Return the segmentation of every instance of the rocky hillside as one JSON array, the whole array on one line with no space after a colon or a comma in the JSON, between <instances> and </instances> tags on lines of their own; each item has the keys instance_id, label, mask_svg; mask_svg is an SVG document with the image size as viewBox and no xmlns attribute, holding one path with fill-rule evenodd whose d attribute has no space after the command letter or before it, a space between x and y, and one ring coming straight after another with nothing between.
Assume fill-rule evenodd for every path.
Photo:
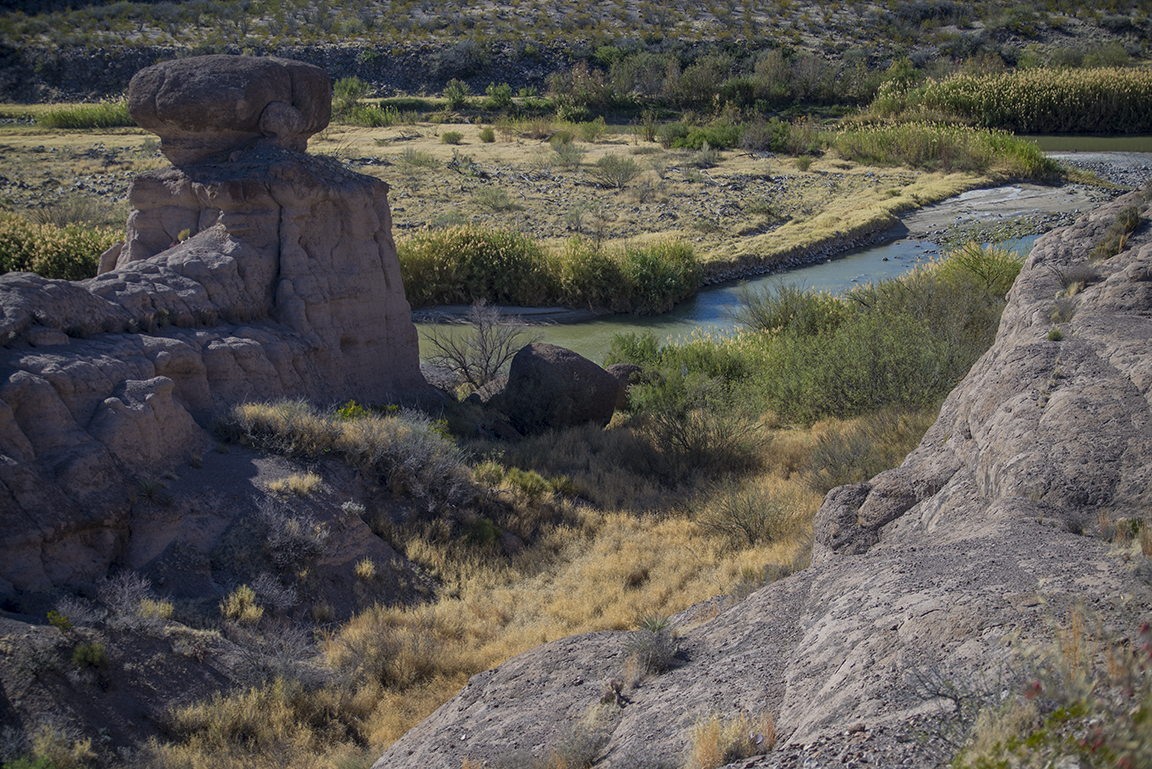
<instances>
[{"instance_id":1,"label":"rocky hillside","mask_svg":"<svg viewBox=\"0 0 1152 769\"><path fill-rule=\"evenodd\" d=\"M694 722L706 716L772 713L778 740L776 752L736 766L933 766L946 755L953 705L946 693L996 687L1020 648L1049 639L1072 605L1083 605L1103 632L1129 638L1152 613L1152 573L1147 555L1122 555L1109 540L1113 529L1137 529L1132 519L1148 520L1152 491L1152 352L1152 234L1146 224L1152 190L1146 186L1039 240L1010 295L996 342L945 402L937 422L904 464L865 483L833 489L817 514L813 566L720 611L706 606L677 617L679 650L667 672L644 674L635 667L637 633L607 632L556 640L472 678L465 690L387 750L375 769L519 765L574 751L604 767L681 765ZM1096 250L1109 238L1115 257ZM1119 237L1118 219L1136 232Z\"/></svg>"}]
</instances>

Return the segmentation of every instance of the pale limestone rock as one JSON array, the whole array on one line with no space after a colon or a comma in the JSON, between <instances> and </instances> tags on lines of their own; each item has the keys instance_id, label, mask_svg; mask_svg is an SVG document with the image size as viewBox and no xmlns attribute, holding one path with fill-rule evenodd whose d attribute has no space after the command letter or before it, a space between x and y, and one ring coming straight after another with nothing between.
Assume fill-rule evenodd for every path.
<instances>
[{"instance_id":1,"label":"pale limestone rock","mask_svg":"<svg viewBox=\"0 0 1152 769\"><path fill-rule=\"evenodd\" d=\"M1149 219L1145 198L1133 194L1039 240L1009 298L995 344L947 399L937 422L901 467L828 493L816 518L813 566L759 590L698 627L686 624L678 667L625 690L626 706L602 709L596 767L682 764L692 723L715 712L723 716L770 709L781 743L771 756L739 763L741 767L872 766L935 767L948 756L932 751L933 722L951 706L918 693L917 677L940 675L962 687L997 681L1013 633L1030 642L1051 636L1053 623L1078 601L1089 604L1093 622L1118 638L1131 637L1152 610L1152 587L1095 532L1097 519L1146 518L1152 506L1152 235L1147 224L1133 235L1126 251L1101 265L1102 279L1074 297L1076 311L1061 342L1047 341L1059 270L1084 261L1122 205L1137 205ZM456 769L467 759L478 765L544 760L569 737L574 723L599 705L609 679L625 677L626 633L606 632L556 640L475 676L459 694L389 748L375 764L375 769ZM707 607L675 619L689 623Z\"/></svg>"},{"instance_id":2,"label":"pale limestone rock","mask_svg":"<svg viewBox=\"0 0 1152 769\"><path fill-rule=\"evenodd\" d=\"M205 428L213 415L240 401L290 397L330 403L354 399L368 404L432 397L419 369L417 336L404 295L392 236L387 184L301 152L308 137L328 122L328 77L315 68L286 61L216 56L170 62L143 71L133 83L132 114L163 137L167 154L181 166L143 174L133 185L126 242L101 257L108 270L86 282L57 281L22 272L0 276L0 357L5 371L0 390L0 588L25 590L90 581L103 576L128 537L129 493L139 477L156 476L213 443Z\"/></svg>"}]
</instances>

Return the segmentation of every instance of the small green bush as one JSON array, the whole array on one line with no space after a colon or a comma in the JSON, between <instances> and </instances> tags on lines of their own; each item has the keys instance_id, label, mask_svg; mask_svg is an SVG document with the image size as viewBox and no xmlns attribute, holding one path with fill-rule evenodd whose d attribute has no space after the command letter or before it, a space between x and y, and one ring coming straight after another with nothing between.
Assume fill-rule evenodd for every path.
<instances>
[{"instance_id":1,"label":"small green bush","mask_svg":"<svg viewBox=\"0 0 1152 769\"><path fill-rule=\"evenodd\" d=\"M370 85L355 75L339 79L333 86L332 95L332 110L337 115L344 115L359 103L367 94L370 89Z\"/></svg>"},{"instance_id":2,"label":"small green bush","mask_svg":"<svg viewBox=\"0 0 1152 769\"><path fill-rule=\"evenodd\" d=\"M441 142L445 144L458 145L462 143L463 139L463 133L458 131L445 131L441 136Z\"/></svg>"},{"instance_id":3,"label":"small green bush","mask_svg":"<svg viewBox=\"0 0 1152 769\"><path fill-rule=\"evenodd\" d=\"M612 154L600 158L593 167L590 174L595 181L605 187L616 189L622 188L640 174L641 168L633 158L625 156Z\"/></svg>"},{"instance_id":4,"label":"small green bush","mask_svg":"<svg viewBox=\"0 0 1152 769\"><path fill-rule=\"evenodd\" d=\"M446 85L443 93L446 100L448 108L455 110L466 106L469 87L466 83L457 79L452 79Z\"/></svg>"},{"instance_id":5,"label":"small green bush","mask_svg":"<svg viewBox=\"0 0 1152 769\"><path fill-rule=\"evenodd\" d=\"M486 90L487 97L484 101L484 109L490 111L505 110L513 105L513 101L512 97L513 93L511 86L506 83L498 84L490 83Z\"/></svg>"},{"instance_id":6,"label":"small green bush","mask_svg":"<svg viewBox=\"0 0 1152 769\"><path fill-rule=\"evenodd\" d=\"M68 617L54 610L48 612L47 618L50 624L55 627L63 633L70 631L73 627L73 624Z\"/></svg>"},{"instance_id":7,"label":"small green bush","mask_svg":"<svg viewBox=\"0 0 1152 769\"><path fill-rule=\"evenodd\" d=\"M97 643L82 643L75 647L72 654L72 661L75 666L80 669L91 668L98 668L106 666L109 662L105 647L104 645Z\"/></svg>"},{"instance_id":8,"label":"small green bush","mask_svg":"<svg viewBox=\"0 0 1152 769\"><path fill-rule=\"evenodd\" d=\"M491 143L495 142L495 130L491 127L484 127L479 132L479 137L482 143Z\"/></svg>"}]
</instances>

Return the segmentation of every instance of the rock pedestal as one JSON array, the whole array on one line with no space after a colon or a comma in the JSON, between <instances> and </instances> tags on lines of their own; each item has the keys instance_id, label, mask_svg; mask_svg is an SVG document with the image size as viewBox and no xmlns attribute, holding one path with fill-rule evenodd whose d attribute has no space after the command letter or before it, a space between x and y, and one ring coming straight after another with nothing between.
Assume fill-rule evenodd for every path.
<instances>
[{"instance_id":1,"label":"rock pedestal","mask_svg":"<svg viewBox=\"0 0 1152 769\"><path fill-rule=\"evenodd\" d=\"M97 278L76 282L49 280L25 272L0 276L0 356L5 372L0 393L0 592L81 583L102 577L125 550L131 493L137 478L157 475L214 443L205 429L213 415L241 401L299 397L320 403L412 401L432 397L419 369L417 336L403 290L391 229L386 183L302 152L310 135L327 124L331 104L327 75L313 67L283 60L212 56L167 62L145 69L133 80L128 102L134 118L158 134L174 167L144 174L134 182L125 244L105 256L105 269Z\"/></svg>"}]
</instances>

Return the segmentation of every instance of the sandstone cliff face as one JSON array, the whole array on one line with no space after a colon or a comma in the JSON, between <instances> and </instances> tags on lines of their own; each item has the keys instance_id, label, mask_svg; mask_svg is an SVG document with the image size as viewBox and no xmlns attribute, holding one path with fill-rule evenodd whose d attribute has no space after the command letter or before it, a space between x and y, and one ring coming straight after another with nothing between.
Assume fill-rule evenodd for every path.
<instances>
[{"instance_id":1,"label":"sandstone cliff face","mask_svg":"<svg viewBox=\"0 0 1152 769\"><path fill-rule=\"evenodd\" d=\"M902 465L865 483L832 490L817 513L812 567L766 587L682 636L681 665L626 692L626 705L601 715L598 766L657 765L681 760L692 721L705 715L771 710L781 737L776 753L740 766L935 766L936 759L916 730L941 713L941 703L918 693L917 681L943 671L957 681L992 675L1009 654L1009 637L1030 641L1047 636L1053 621L1074 602L1083 601L1101 623L1125 635L1152 612L1152 588L1096 534L1101 521L1148 516L1152 466L1152 235L1146 225L1131 237L1125 251L1099 266L1100 279L1070 300L1075 314L1061 325L1064 341L1048 341L1053 307L1068 269L1084 263L1122 206L1138 206L1147 222L1146 196L1133 194L1039 240L1013 290L995 343L948 398L934 427ZM605 692L604 682L623 673L626 633L600 633L554 641L473 678L460 694L387 750L375 768L459 767L465 758L486 767L514 755L542 757L557 746Z\"/></svg>"},{"instance_id":2,"label":"sandstone cliff face","mask_svg":"<svg viewBox=\"0 0 1152 769\"><path fill-rule=\"evenodd\" d=\"M133 87L132 104L148 104L176 167L145 174L134 183L125 245L106 255L103 275L82 282L53 281L25 273L0 275L0 359L4 368L0 389L0 593L87 582L103 576L127 552L129 502L135 479L159 474L214 444L205 429L214 413L240 401L298 397L318 402L415 400L428 395L419 367L417 336L401 284L385 184L295 150L328 121L327 77L315 68L281 62L256 66L249 61L236 78L235 106L225 127L206 110L156 111L155 104L193 98L161 87L179 77L142 76L139 87L157 90L150 97ZM243 88L245 77L266 77L283 72L272 88ZM209 57L208 68L225 69L241 57ZM206 157L197 149L196 136L213 152L228 144L227 152ZM167 63L176 70L194 60ZM299 81L312 86L301 96Z\"/></svg>"}]
</instances>

